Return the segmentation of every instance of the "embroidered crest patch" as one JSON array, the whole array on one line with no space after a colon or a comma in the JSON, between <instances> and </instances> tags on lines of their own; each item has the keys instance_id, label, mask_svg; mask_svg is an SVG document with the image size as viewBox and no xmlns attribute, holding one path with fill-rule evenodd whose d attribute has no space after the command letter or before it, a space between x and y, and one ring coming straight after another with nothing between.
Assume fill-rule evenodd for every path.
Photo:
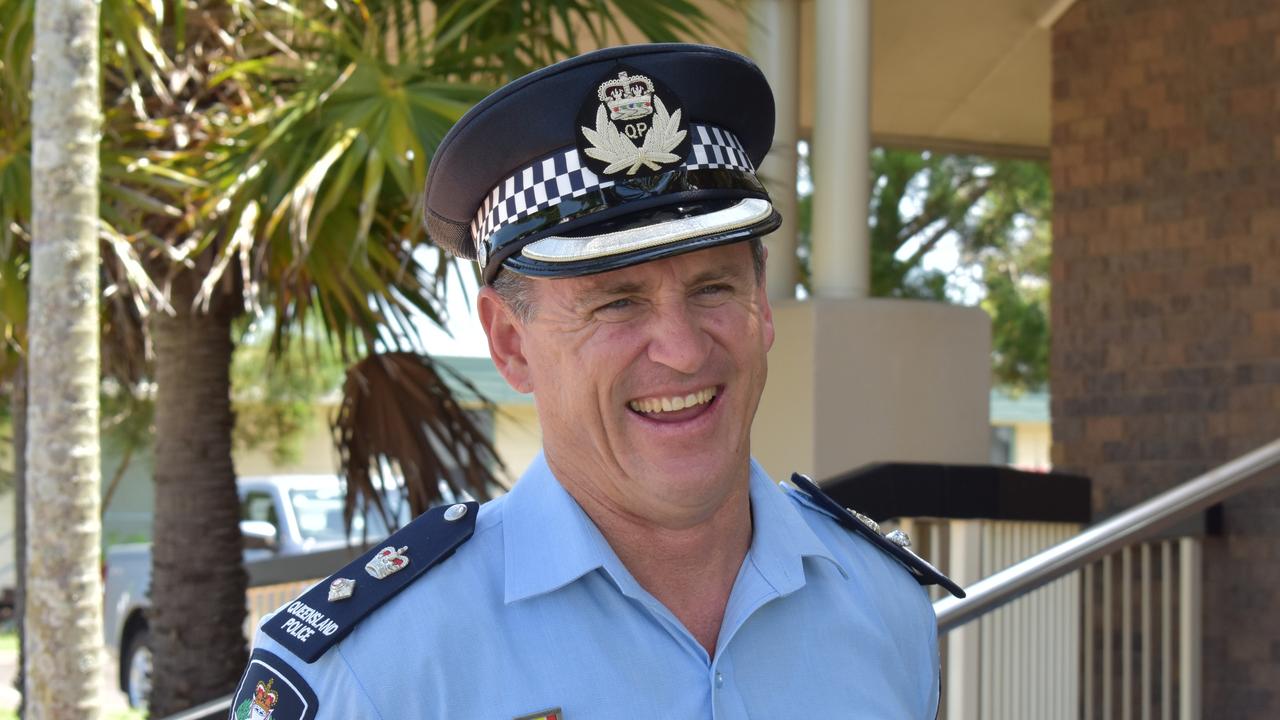
<instances>
[{"instance_id":1,"label":"embroidered crest patch","mask_svg":"<svg viewBox=\"0 0 1280 720\"><path fill-rule=\"evenodd\" d=\"M602 177L640 177L666 171L681 165L687 156L691 143L687 117L677 97L653 77L618 64L597 86L594 93L587 98L578 115L577 146L584 163L592 172Z\"/></svg>"},{"instance_id":2,"label":"embroidered crest patch","mask_svg":"<svg viewBox=\"0 0 1280 720\"><path fill-rule=\"evenodd\" d=\"M277 656L265 650L256 649L251 656L247 667L233 698L229 720L313 720L317 717L318 701L316 694L294 669L289 666Z\"/></svg>"}]
</instances>

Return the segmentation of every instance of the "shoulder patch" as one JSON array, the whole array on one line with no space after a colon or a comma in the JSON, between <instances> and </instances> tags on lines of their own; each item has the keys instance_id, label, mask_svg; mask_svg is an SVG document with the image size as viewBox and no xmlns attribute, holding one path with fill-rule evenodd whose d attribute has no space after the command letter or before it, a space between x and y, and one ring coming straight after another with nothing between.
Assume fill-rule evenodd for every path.
<instances>
[{"instance_id":1,"label":"shoulder patch","mask_svg":"<svg viewBox=\"0 0 1280 720\"><path fill-rule=\"evenodd\" d=\"M875 546L898 560L921 585L939 585L956 597L963 598L966 594L964 590L930 564L906 547L895 542L878 530L869 518L865 520L853 511L844 508L826 494L809 477L795 472L791 479L798 489L820 510L834 519L845 528L867 539Z\"/></svg>"},{"instance_id":2,"label":"shoulder patch","mask_svg":"<svg viewBox=\"0 0 1280 720\"><path fill-rule=\"evenodd\" d=\"M358 623L428 570L448 557L473 534L479 503L469 502L431 509L277 612L261 626L264 632L306 663L312 663L349 634Z\"/></svg>"},{"instance_id":3,"label":"shoulder patch","mask_svg":"<svg viewBox=\"0 0 1280 720\"><path fill-rule=\"evenodd\" d=\"M244 674L233 696L229 720L265 720L272 717L289 718L293 720L314 720L318 713L318 700L316 694L294 669L273 653L257 648L252 654Z\"/></svg>"}]
</instances>

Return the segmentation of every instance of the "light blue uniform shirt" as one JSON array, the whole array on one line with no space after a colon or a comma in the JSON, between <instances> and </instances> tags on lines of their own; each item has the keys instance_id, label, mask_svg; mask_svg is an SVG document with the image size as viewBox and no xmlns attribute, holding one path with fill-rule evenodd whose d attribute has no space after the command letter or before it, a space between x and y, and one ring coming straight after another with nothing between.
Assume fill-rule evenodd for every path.
<instances>
[{"instance_id":1,"label":"light blue uniform shirt","mask_svg":"<svg viewBox=\"0 0 1280 720\"><path fill-rule=\"evenodd\" d=\"M540 455L510 493L481 507L473 538L358 624L350 635L312 664L305 664L260 631L255 643L287 660L318 697L318 718L444 718L506 720L558 707L564 720L862 718L931 720L936 714L939 675L935 618L925 591L896 560L840 526L796 490L781 490L753 460L749 476L754 536L727 603L714 658L709 655L666 607L638 584L576 501L564 490Z\"/></svg>"}]
</instances>

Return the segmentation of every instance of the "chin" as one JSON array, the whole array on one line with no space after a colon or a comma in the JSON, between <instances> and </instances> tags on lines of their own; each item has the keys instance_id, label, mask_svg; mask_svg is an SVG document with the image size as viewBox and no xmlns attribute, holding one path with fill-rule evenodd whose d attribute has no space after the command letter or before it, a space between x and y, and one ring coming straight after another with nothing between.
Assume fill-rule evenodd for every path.
<instances>
[{"instance_id":1,"label":"chin","mask_svg":"<svg viewBox=\"0 0 1280 720\"><path fill-rule=\"evenodd\" d=\"M748 463L746 458L724 456L716 457L704 450L686 454L673 454L669 452L663 457L647 464L662 481L687 491L701 484L719 484L740 474L745 480Z\"/></svg>"}]
</instances>

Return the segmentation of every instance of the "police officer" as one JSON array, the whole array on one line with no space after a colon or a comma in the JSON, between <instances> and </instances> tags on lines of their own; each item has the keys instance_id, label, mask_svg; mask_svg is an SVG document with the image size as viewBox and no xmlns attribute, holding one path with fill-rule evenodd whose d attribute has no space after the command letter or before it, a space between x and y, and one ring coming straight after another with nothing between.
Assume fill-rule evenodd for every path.
<instances>
[{"instance_id":1,"label":"police officer","mask_svg":"<svg viewBox=\"0 0 1280 720\"><path fill-rule=\"evenodd\" d=\"M433 510L265 621L231 709L234 718L568 718L933 718L940 684L934 615L922 583L956 587L893 538L837 506L801 475L781 488L749 456L750 427L766 379L766 354L774 339L760 239L781 221L754 172L772 142L774 107L768 84L750 60L715 47L646 44L591 52L516 80L484 100L459 121L437 149L424 195L429 236L457 257L478 260L485 283L477 304L495 366L515 389L533 394L543 434L543 451L508 494L482 507L470 502Z\"/></svg>"}]
</instances>

